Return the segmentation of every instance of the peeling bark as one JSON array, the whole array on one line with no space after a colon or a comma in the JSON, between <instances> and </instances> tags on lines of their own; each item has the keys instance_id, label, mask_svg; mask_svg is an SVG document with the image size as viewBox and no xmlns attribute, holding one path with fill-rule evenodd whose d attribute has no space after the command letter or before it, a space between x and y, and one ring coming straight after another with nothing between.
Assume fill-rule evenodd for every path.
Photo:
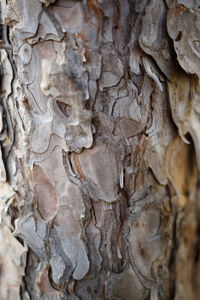
<instances>
[{"instance_id":1,"label":"peeling bark","mask_svg":"<svg viewBox=\"0 0 200 300\"><path fill-rule=\"evenodd\" d=\"M199 299L199 242L200 229L199 211L200 125L199 42L199 1L150 0L134 1L128 0L106 1L90 0L86 1L46 0L1 0L1 39L0 43L1 71L0 138L0 300L33 299L81 299L85 300L100 299L152 299Z\"/></svg>"}]
</instances>

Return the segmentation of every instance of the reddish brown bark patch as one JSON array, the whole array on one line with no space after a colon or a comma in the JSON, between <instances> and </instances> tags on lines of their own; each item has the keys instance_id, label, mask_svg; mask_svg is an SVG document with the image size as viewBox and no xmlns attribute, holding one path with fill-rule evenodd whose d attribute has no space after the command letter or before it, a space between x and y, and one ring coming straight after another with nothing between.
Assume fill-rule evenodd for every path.
<instances>
[{"instance_id":1,"label":"reddish brown bark patch","mask_svg":"<svg viewBox=\"0 0 200 300\"><path fill-rule=\"evenodd\" d=\"M56 213L58 209L59 203L59 199L56 190L44 172L41 167L35 165L31 171L30 171L28 180L29 180L30 187L34 189L36 195L37 203L37 207L38 211L43 219L47 221L49 221Z\"/></svg>"}]
</instances>

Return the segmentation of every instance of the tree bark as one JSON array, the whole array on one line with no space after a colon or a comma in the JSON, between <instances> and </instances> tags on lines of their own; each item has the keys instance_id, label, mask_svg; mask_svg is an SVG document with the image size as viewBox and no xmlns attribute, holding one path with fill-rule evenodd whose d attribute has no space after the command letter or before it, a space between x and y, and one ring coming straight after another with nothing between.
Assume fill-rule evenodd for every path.
<instances>
[{"instance_id":1,"label":"tree bark","mask_svg":"<svg viewBox=\"0 0 200 300\"><path fill-rule=\"evenodd\" d=\"M86 1L48 0L1 0L2 36L0 42L1 56L0 151L0 261L1 265L0 280L0 300L59 299L107 299L116 300L199 299L200 267L199 256L200 222L199 218L200 118L200 59L200 13L198 1L146 0L90 0Z\"/></svg>"}]
</instances>

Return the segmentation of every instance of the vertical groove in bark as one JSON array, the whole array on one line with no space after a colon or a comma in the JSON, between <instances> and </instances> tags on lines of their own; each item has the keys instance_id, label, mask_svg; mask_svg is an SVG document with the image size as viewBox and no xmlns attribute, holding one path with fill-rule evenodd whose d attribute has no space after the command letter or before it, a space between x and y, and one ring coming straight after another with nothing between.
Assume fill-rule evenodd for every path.
<instances>
[{"instance_id":1,"label":"vertical groove in bark","mask_svg":"<svg viewBox=\"0 0 200 300\"><path fill-rule=\"evenodd\" d=\"M0 280L0 296L1 300L22 299L81 299L85 300L100 299L152 299L199 299L199 221L198 214L200 150L199 129L199 93L199 7L197 1L145 0L140 1L122 0L114 1L10 0L1 2L2 36L0 43L1 61L0 146L0 261L1 265Z\"/></svg>"}]
</instances>

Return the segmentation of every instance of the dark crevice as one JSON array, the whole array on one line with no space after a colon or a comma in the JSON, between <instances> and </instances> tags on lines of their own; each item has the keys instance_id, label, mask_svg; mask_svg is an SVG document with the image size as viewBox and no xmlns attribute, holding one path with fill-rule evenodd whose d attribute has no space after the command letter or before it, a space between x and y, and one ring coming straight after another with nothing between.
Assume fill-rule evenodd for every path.
<instances>
[{"instance_id":1,"label":"dark crevice","mask_svg":"<svg viewBox=\"0 0 200 300\"><path fill-rule=\"evenodd\" d=\"M177 230L177 213L175 213L173 224L172 235L172 248L169 260L168 268L169 266L171 280L170 281L170 287L169 300L173 300L175 296L176 292L176 255L178 247L177 236L176 232Z\"/></svg>"},{"instance_id":2,"label":"dark crevice","mask_svg":"<svg viewBox=\"0 0 200 300\"><path fill-rule=\"evenodd\" d=\"M57 104L60 110L64 115L65 117L69 118L72 114L72 107L69 105L63 102L57 101Z\"/></svg>"},{"instance_id":3,"label":"dark crevice","mask_svg":"<svg viewBox=\"0 0 200 300\"><path fill-rule=\"evenodd\" d=\"M198 217L198 222L197 220L198 224L196 234L197 239L194 251L194 255L193 257L195 266L199 261L200 257L200 220Z\"/></svg>"},{"instance_id":4,"label":"dark crevice","mask_svg":"<svg viewBox=\"0 0 200 300\"><path fill-rule=\"evenodd\" d=\"M182 37L182 32L179 32L175 40L176 41L180 41Z\"/></svg>"}]
</instances>

